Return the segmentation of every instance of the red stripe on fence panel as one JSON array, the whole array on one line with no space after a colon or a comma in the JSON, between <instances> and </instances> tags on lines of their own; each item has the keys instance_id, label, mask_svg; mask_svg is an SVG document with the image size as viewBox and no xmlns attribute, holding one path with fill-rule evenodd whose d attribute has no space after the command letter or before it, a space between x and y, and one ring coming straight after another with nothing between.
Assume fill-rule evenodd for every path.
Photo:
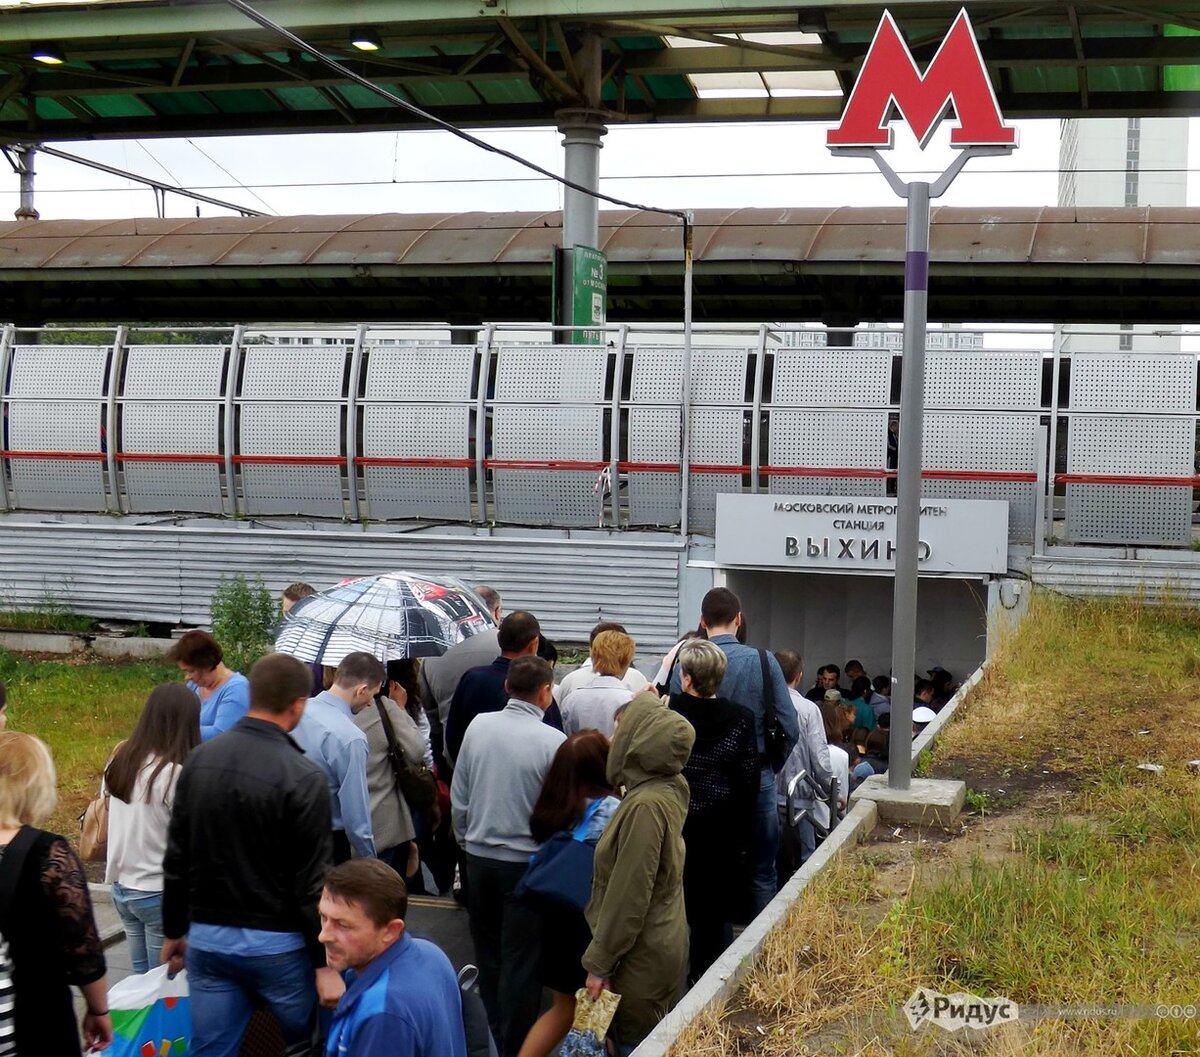
<instances>
[{"instance_id":1,"label":"red stripe on fence panel","mask_svg":"<svg viewBox=\"0 0 1200 1057\"><path fill-rule=\"evenodd\" d=\"M117 454L116 458L119 463L132 462L194 463L209 464L224 464L226 458L218 453L156 453L122 452Z\"/></svg>"},{"instance_id":2,"label":"red stripe on fence panel","mask_svg":"<svg viewBox=\"0 0 1200 1057\"><path fill-rule=\"evenodd\" d=\"M1192 487L1200 486L1200 476L1151 476L1084 473L1064 473L1055 476L1055 483L1104 485Z\"/></svg>"},{"instance_id":3,"label":"red stripe on fence panel","mask_svg":"<svg viewBox=\"0 0 1200 1057\"><path fill-rule=\"evenodd\" d=\"M344 457L335 455L327 456L310 455L306 456L262 455L238 455L233 457L233 462L238 465L310 466L343 466L346 461Z\"/></svg>"},{"instance_id":4,"label":"red stripe on fence panel","mask_svg":"<svg viewBox=\"0 0 1200 1057\"><path fill-rule=\"evenodd\" d=\"M472 468L475 464L475 459L466 458L420 457L356 457L353 462L357 466L402 467L419 468Z\"/></svg>"},{"instance_id":5,"label":"red stripe on fence panel","mask_svg":"<svg viewBox=\"0 0 1200 1057\"><path fill-rule=\"evenodd\" d=\"M542 460L521 460L487 459L484 466L489 469L516 470L588 471L597 473L608 466L609 462L599 461Z\"/></svg>"},{"instance_id":6,"label":"red stripe on fence panel","mask_svg":"<svg viewBox=\"0 0 1200 1057\"><path fill-rule=\"evenodd\" d=\"M105 461L107 457L104 452L42 451L27 451L1 450L0 458L11 459L56 460L81 461Z\"/></svg>"}]
</instances>

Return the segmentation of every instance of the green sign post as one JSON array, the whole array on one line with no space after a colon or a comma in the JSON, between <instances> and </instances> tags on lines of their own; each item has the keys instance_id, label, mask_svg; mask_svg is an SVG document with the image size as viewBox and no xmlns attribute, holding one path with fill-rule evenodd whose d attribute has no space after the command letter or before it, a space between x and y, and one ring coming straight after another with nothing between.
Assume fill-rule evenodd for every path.
<instances>
[{"instance_id":1,"label":"green sign post","mask_svg":"<svg viewBox=\"0 0 1200 1057\"><path fill-rule=\"evenodd\" d=\"M560 325L578 328L602 328L606 321L607 283L607 262L603 253L591 247L576 245L556 255L555 262L561 270L555 275L556 307L561 305L565 310L556 313L555 322ZM601 344L605 341L603 329L573 329L566 340L573 344Z\"/></svg>"}]
</instances>

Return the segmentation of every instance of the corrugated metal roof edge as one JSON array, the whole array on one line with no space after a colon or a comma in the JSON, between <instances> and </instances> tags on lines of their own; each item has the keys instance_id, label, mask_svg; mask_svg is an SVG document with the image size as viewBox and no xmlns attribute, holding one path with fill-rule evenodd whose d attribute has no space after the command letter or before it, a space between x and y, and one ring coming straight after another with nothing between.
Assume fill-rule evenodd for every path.
<instances>
[{"instance_id":1,"label":"corrugated metal roof edge","mask_svg":"<svg viewBox=\"0 0 1200 1057\"><path fill-rule=\"evenodd\" d=\"M561 214L519 211L515 213L403 214L286 217L264 226L262 218L228 218L181 221L17 221L0 223L0 263L8 273L38 268L104 269L123 265L136 269L203 268L218 265L231 269L271 267L271 256L290 263L281 267L431 264L516 266L545 263L561 237ZM1036 206L996 208L938 207L932 213L932 249L935 260L989 263L1126 261L1138 263L1200 263L1200 241L1190 229L1200 225L1200 207L1076 208ZM744 260L894 260L903 245L903 209L896 207L707 209L696 211L697 262ZM681 251L678 222L650 214L604 210L600 215L601 243L613 263L678 259ZM232 250L265 238L272 243L231 261ZM340 237L353 235L355 245L346 247ZM479 232L479 239L462 239L468 231ZM151 260L139 261L153 247ZM288 242L312 244L308 250Z\"/></svg>"}]
</instances>

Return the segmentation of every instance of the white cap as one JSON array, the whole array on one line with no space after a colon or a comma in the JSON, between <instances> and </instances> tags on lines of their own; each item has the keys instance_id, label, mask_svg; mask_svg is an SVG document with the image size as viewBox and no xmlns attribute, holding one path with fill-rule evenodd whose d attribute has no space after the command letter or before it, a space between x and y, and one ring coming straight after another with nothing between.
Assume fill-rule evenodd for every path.
<instances>
[{"instance_id":1,"label":"white cap","mask_svg":"<svg viewBox=\"0 0 1200 1057\"><path fill-rule=\"evenodd\" d=\"M927 723L931 721L935 718L936 714L932 709L926 706L920 706L913 709L912 718L913 722L920 723Z\"/></svg>"}]
</instances>

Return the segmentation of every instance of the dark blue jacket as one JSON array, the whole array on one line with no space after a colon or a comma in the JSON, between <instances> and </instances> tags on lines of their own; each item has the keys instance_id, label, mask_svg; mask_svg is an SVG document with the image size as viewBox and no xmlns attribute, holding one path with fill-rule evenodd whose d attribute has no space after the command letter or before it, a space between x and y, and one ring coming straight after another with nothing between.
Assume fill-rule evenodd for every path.
<instances>
[{"instance_id":1,"label":"dark blue jacket","mask_svg":"<svg viewBox=\"0 0 1200 1057\"><path fill-rule=\"evenodd\" d=\"M469 669L462 677L454 693L446 725L445 743L448 754L456 760L468 726L477 715L489 712L498 712L507 706L509 696L504 687L511 660L501 655L489 665ZM544 722L558 730L563 730L562 715L556 702L545 711Z\"/></svg>"},{"instance_id":2,"label":"dark blue jacket","mask_svg":"<svg viewBox=\"0 0 1200 1057\"><path fill-rule=\"evenodd\" d=\"M328 1034L325 1057L467 1057L460 992L454 970L444 953L434 944L406 934L372 961L360 975L351 970L345 974L347 987L335 1010Z\"/></svg>"}]
</instances>

